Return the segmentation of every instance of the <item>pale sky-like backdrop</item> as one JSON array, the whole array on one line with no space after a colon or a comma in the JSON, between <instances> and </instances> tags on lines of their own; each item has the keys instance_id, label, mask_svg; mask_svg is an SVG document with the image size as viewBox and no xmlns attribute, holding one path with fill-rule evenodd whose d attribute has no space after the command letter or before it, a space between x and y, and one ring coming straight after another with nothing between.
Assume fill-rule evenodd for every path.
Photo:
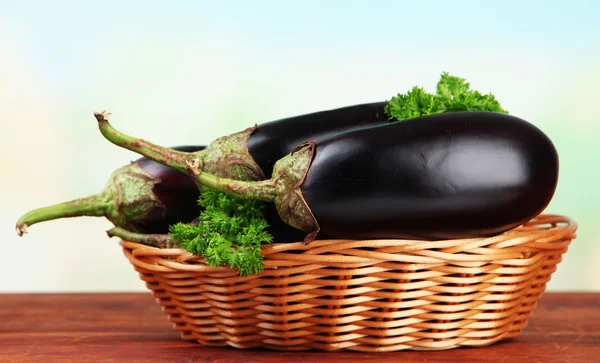
<instances>
[{"instance_id":1,"label":"pale sky-like backdrop","mask_svg":"<svg viewBox=\"0 0 600 363\"><path fill-rule=\"evenodd\" d=\"M164 145L205 144L215 138L259 123L289 116L365 102L383 101L418 84L431 92L443 70L467 79L475 90L494 93L508 112L536 124L554 141L560 156L560 178L557 192L547 211L573 217L579 224L579 232L550 283L549 290L600 290L600 197L598 193L600 174L600 39L600 1L243 1L0 1L0 202L0 238L4 257L0 269L0 291L141 291L146 289L122 253L117 240L105 237L111 223L98 217L54 221L33 226L24 238L17 238L13 227L19 216L30 209L96 193L103 188L111 171L139 156L109 144L99 133L92 112L108 108L113 114L112 123L120 130Z\"/></svg>"}]
</instances>

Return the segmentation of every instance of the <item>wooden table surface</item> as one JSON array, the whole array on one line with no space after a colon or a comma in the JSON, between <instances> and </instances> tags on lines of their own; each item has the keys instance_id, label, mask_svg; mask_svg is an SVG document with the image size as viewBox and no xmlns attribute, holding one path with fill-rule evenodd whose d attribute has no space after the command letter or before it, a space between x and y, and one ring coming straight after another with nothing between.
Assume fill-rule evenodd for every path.
<instances>
[{"instance_id":1,"label":"wooden table surface","mask_svg":"<svg viewBox=\"0 0 600 363\"><path fill-rule=\"evenodd\" d=\"M512 340L481 348L461 348L452 350L429 352L402 351L390 353L328 352L281 352L261 350L240 350L232 348L207 348L192 342L183 341L149 293L129 293L121 294L0 294L0 362L193 362L227 363L232 362L282 362L287 363L316 361L331 362L432 362L600 362L600 293L545 293L522 335Z\"/></svg>"}]
</instances>

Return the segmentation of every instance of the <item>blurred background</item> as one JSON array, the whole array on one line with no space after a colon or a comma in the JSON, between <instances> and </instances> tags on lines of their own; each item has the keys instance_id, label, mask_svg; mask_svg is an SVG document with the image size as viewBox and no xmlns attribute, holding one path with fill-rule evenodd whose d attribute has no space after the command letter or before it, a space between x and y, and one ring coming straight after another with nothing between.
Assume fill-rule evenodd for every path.
<instances>
[{"instance_id":1,"label":"blurred background","mask_svg":"<svg viewBox=\"0 0 600 363\"><path fill-rule=\"evenodd\" d=\"M0 266L0 292L110 291L141 291L146 289L118 246L118 240L105 236L110 223L100 218L64 219L32 226L24 238L17 238L13 226L20 215L31 209L96 193L103 188L111 171L139 157L112 145L100 135L92 112L108 108L113 114L111 121L118 130L165 145L206 144L215 138L260 123L294 115L360 103L385 100L418 84L431 92L443 71L468 79L474 89L495 94L505 109L537 125L552 138L560 154L561 168L558 189L547 211L571 216L580 224L578 235L549 285L549 290L600 290L600 195L597 190L600 173L598 101L600 78L600 2L592 1L316 1L104 1L100 2L0 0L0 201L0 238L4 257Z\"/></svg>"}]
</instances>

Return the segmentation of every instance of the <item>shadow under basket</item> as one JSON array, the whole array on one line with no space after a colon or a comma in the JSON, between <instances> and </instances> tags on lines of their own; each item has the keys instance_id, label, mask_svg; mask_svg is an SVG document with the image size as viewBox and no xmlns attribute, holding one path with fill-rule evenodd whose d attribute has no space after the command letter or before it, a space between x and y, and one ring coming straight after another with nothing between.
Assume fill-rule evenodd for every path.
<instances>
[{"instance_id":1,"label":"shadow under basket","mask_svg":"<svg viewBox=\"0 0 600 363\"><path fill-rule=\"evenodd\" d=\"M264 348L280 350L351 350L360 351L437 350L468 346L482 346L518 336L524 328L546 285L575 235L577 225L572 219L556 215L541 215L524 225L502 234L487 238L428 241L406 240L324 240L311 243L283 243L263 246L265 271L243 278L227 267L211 268L199 258L181 249L161 249L125 241L121 242L125 254L183 338L209 346L232 346L238 348Z\"/></svg>"}]
</instances>

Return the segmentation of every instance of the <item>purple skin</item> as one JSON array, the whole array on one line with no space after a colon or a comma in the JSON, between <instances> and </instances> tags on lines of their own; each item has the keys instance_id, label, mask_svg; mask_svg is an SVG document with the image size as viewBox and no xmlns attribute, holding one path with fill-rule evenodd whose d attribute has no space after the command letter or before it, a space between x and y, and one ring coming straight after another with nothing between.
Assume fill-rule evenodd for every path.
<instances>
[{"instance_id":1,"label":"purple skin","mask_svg":"<svg viewBox=\"0 0 600 363\"><path fill-rule=\"evenodd\" d=\"M535 126L519 118L500 113L473 111L427 116L371 129L336 136L318 143L313 161L300 190L323 232L341 238L372 239L399 238L435 239L451 239L490 236L498 234L523 224L543 211L552 199L557 185L559 164L557 151L549 138Z\"/></svg>"},{"instance_id":2,"label":"purple skin","mask_svg":"<svg viewBox=\"0 0 600 363\"><path fill-rule=\"evenodd\" d=\"M146 158L142 158L136 161L141 168L150 175L161 182L154 185L152 192L161 202L163 206L151 209L143 219L129 221L132 226L131 230L146 233L167 233L170 225L180 222L189 222L198 217L201 209L196 202L201 194L194 181L185 174L178 171L155 162ZM179 151L192 152L204 149L206 146L184 146L173 148Z\"/></svg>"},{"instance_id":3,"label":"purple skin","mask_svg":"<svg viewBox=\"0 0 600 363\"><path fill-rule=\"evenodd\" d=\"M271 176L275 162L288 154L296 147L307 141L317 141L334 135L365 128L384 125L390 122L384 110L388 102L376 102L356 105L286 118L275 121L260 124L250 137L247 144L248 151L266 176Z\"/></svg>"}]
</instances>

